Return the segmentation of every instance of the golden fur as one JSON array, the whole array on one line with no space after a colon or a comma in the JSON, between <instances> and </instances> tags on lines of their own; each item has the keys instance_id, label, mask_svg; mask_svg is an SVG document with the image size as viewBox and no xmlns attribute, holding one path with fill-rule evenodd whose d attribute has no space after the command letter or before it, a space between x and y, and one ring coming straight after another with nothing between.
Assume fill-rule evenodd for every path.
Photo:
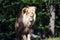
<instances>
[{"instance_id":1,"label":"golden fur","mask_svg":"<svg viewBox=\"0 0 60 40\"><path fill-rule=\"evenodd\" d=\"M17 37L18 39L21 35L26 34L28 33L29 35L31 28L32 30L32 25L33 25L36 19L36 14L35 13L36 7L32 6L30 7L25 7L22 9L22 13L18 19L17 20L15 24L15 28ZM19 37L19 35L20 35L20 36ZM20 40L21 40L21 39L20 38Z\"/></svg>"}]
</instances>

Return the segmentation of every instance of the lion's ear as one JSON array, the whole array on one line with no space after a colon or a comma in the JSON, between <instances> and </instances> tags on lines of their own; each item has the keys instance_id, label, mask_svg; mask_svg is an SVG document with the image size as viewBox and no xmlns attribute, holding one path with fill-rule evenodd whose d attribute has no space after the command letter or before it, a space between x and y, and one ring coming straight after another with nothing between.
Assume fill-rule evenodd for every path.
<instances>
[{"instance_id":1,"label":"lion's ear","mask_svg":"<svg viewBox=\"0 0 60 40\"><path fill-rule=\"evenodd\" d=\"M27 13L28 9L27 11L27 8L23 8L22 11L23 14Z\"/></svg>"}]
</instances>

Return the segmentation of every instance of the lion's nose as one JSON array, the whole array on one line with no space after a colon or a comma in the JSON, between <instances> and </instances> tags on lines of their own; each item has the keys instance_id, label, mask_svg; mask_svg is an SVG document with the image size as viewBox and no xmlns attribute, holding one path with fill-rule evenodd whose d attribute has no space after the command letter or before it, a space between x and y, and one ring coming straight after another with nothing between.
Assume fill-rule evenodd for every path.
<instances>
[{"instance_id":1,"label":"lion's nose","mask_svg":"<svg viewBox=\"0 0 60 40\"><path fill-rule=\"evenodd\" d=\"M30 21L33 21L33 16L30 16Z\"/></svg>"}]
</instances>

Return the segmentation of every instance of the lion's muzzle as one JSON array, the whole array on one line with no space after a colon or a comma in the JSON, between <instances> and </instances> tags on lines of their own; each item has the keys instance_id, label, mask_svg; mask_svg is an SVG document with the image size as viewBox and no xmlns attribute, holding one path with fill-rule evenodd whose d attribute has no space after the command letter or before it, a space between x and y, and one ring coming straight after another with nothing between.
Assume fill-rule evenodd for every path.
<instances>
[{"instance_id":1,"label":"lion's muzzle","mask_svg":"<svg viewBox=\"0 0 60 40\"><path fill-rule=\"evenodd\" d=\"M33 20L33 16L30 16L30 22L34 21Z\"/></svg>"}]
</instances>

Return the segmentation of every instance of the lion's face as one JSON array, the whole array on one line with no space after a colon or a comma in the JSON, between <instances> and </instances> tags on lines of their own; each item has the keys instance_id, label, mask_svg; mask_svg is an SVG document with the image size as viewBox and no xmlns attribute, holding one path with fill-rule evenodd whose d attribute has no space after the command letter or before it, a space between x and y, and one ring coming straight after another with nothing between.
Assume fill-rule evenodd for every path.
<instances>
[{"instance_id":1,"label":"lion's face","mask_svg":"<svg viewBox=\"0 0 60 40\"><path fill-rule=\"evenodd\" d=\"M27 8L23 8L22 13L23 17L23 21L25 24L25 25L29 24L28 25L34 24L32 23L35 22L36 15L35 12L36 7L29 7Z\"/></svg>"}]
</instances>

